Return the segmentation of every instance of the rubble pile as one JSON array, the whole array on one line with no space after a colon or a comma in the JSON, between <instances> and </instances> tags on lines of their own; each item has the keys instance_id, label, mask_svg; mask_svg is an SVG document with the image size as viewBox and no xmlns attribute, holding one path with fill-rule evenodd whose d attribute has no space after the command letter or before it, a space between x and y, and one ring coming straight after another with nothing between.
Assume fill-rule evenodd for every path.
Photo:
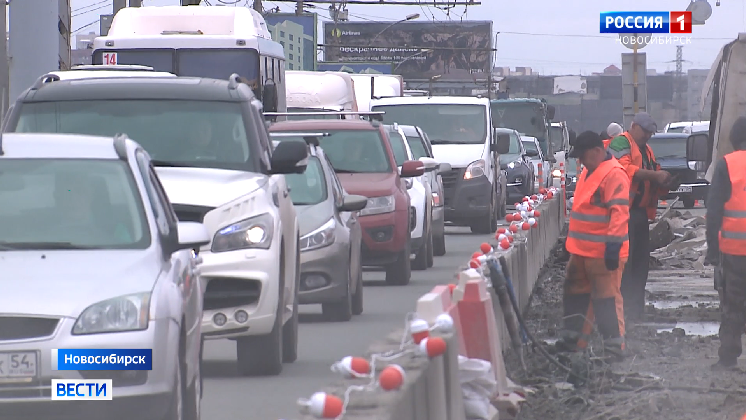
<instances>
[{"instance_id":1,"label":"rubble pile","mask_svg":"<svg viewBox=\"0 0 746 420\"><path fill-rule=\"evenodd\" d=\"M683 213L671 209L663 213L658 221L650 225L650 243L651 251L650 270L671 269L685 269L704 270L704 260L707 248L705 233L705 219L700 216L695 216L687 211Z\"/></svg>"}]
</instances>

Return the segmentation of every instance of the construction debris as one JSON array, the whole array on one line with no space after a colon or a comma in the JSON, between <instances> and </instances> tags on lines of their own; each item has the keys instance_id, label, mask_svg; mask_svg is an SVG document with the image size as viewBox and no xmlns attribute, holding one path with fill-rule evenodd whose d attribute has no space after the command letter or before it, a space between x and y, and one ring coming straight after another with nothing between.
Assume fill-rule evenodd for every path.
<instances>
[{"instance_id":1,"label":"construction debris","mask_svg":"<svg viewBox=\"0 0 746 420\"><path fill-rule=\"evenodd\" d=\"M651 262L650 269L689 269L700 270L704 269L704 258L707 249L705 231L705 219L700 216L695 216L687 211L683 213L672 209L657 222L650 226Z\"/></svg>"}]
</instances>

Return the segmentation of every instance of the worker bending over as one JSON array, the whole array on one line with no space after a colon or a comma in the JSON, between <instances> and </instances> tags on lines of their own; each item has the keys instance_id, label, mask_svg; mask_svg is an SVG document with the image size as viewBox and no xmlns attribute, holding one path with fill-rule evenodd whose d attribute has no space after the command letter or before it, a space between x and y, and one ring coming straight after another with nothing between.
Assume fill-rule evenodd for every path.
<instances>
[{"instance_id":1,"label":"worker bending over","mask_svg":"<svg viewBox=\"0 0 746 420\"><path fill-rule=\"evenodd\" d=\"M706 223L707 252L706 259L707 264L716 266L715 287L719 292L721 311L719 361L712 366L712 370L725 370L735 367L742 352L741 338L746 322L745 306L746 300L746 170L746 117L740 117L735 123L730 134L730 140L735 151L726 155L717 162L707 198Z\"/></svg>"},{"instance_id":2,"label":"worker bending over","mask_svg":"<svg viewBox=\"0 0 746 420\"><path fill-rule=\"evenodd\" d=\"M564 315L564 324L558 349L575 351L580 340L587 341L590 331L583 326L592 304L598 329L604 340L604 349L617 357L623 357L625 328L622 296L620 290L622 271L628 257L629 179L624 169L604 147L601 137L595 132L587 131L578 136L568 157L578 158L585 167L578 178L566 242L566 249L571 254L566 270L563 301Z\"/></svg>"},{"instance_id":3,"label":"worker bending over","mask_svg":"<svg viewBox=\"0 0 746 420\"><path fill-rule=\"evenodd\" d=\"M635 115L629 130L614 138L609 145L608 149L624 168L630 178L629 243L629 260L635 263L628 264L624 270L621 288L628 319L638 319L643 316L645 307L645 289L649 273L649 220L655 220L659 198L666 195L669 190L678 188L679 180L672 177L669 172L661 170L652 150L647 143L657 129L657 125L649 114L642 112Z\"/></svg>"}]
</instances>

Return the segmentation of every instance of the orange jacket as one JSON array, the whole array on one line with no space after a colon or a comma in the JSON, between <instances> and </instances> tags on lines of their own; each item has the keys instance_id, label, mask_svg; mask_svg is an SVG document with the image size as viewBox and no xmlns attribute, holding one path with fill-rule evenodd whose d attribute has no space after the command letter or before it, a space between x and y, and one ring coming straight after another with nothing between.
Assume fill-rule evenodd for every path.
<instances>
[{"instance_id":1,"label":"orange jacket","mask_svg":"<svg viewBox=\"0 0 746 420\"><path fill-rule=\"evenodd\" d=\"M607 149L608 149L609 144L610 144L612 139L610 137L609 139L603 140L604 148Z\"/></svg>"},{"instance_id":2,"label":"orange jacket","mask_svg":"<svg viewBox=\"0 0 746 420\"><path fill-rule=\"evenodd\" d=\"M566 249L572 254L590 258L604 258L606 243L623 243L618 257L623 258L629 257L628 225L629 219L629 191L630 185L629 178L620 163L616 159L612 158L605 161L588 176L588 168L584 168L577 181L566 242Z\"/></svg>"},{"instance_id":3,"label":"orange jacket","mask_svg":"<svg viewBox=\"0 0 746 420\"><path fill-rule=\"evenodd\" d=\"M725 203L723 220L719 235L719 246L721 252L731 255L746 256L746 172L743 171L746 166L746 151L736 151L725 155L725 159L732 187L730 199Z\"/></svg>"},{"instance_id":4,"label":"orange jacket","mask_svg":"<svg viewBox=\"0 0 746 420\"><path fill-rule=\"evenodd\" d=\"M619 163L625 168L630 180L630 206L634 203L636 197L641 194L641 198L639 202L639 207L645 207L649 220L655 220L659 197L668 194L668 189L653 187L650 181L638 181L633 179L638 170L643 169L643 162L641 150L633 138L627 131L621 134L626 137L630 145L630 152L622 156L618 156ZM645 146L648 159L652 166L652 170L660 170L660 165L655 161L655 157L653 152L649 145ZM642 184L644 192L640 192Z\"/></svg>"}]
</instances>

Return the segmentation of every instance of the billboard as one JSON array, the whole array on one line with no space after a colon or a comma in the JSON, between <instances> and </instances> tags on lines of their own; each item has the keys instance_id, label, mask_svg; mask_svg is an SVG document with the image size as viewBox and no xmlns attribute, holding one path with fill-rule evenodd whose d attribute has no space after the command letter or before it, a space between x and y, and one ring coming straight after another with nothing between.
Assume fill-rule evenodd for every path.
<instances>
[{"instance_id":1,"label":"billboard","mask_svg":"<svg viewBox=\"0 0 746 420\"><path fill-rule=\"evenodd\" d=\"M286 65L286 70L301 70L312 71L316 70L317 52L317 13L306 13L299 15L292 13L272 13L265 15L265 20L273 40L283 45L285 51Z\"/></svg>"},{"instance_id":2,"label":"billboard","mask_svg":"<svg viewBox=\"0 0 746 420\"><path fill-rule=\"evenodd\" d=\"M492 67L492 21L430 22L413 22L409 21L393 24L389 22L323 22L325 62L365 62L392 63L392 73L402 75L408 79L429 79L433 76L440 76L440 80L463 81L486 80Z\"/></svg>"},{"instance_id":3,"label":"billboard","mask_svg":"<svg viewBox=\"0 0 746 420\"><path fill-rule=\"evenodd\" d=\"M317 71L324 71L345 72L357 74L392 74L392 69L393 65L389 63L361 63L339 62L335 63L325 62L319 62L317 65Z\"/></svg>"}]
</instances>

